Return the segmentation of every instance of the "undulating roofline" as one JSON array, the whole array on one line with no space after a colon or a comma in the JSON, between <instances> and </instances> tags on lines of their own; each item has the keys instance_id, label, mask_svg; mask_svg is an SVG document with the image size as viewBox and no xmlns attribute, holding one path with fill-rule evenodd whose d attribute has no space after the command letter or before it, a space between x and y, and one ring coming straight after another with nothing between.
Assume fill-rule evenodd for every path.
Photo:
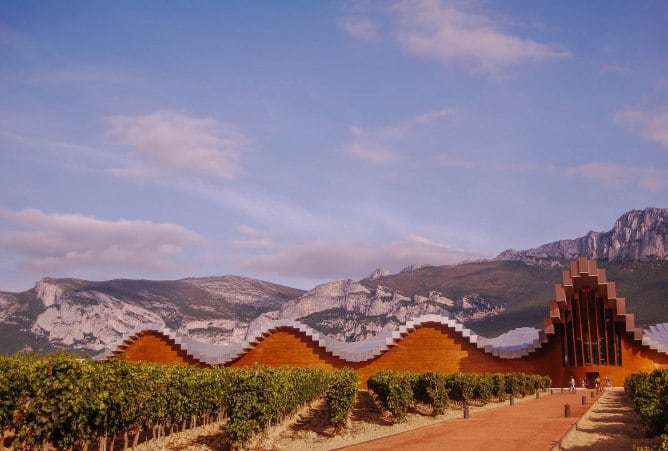
<instances>
[{"instance_id":1,"label":"undulating roofline","mask_svg":"<svg viewBox=\"0 0 668 451\"><path fill-rule=\"evenodd\" d=\"M366 362L379 356L401 341L418 328L435 325L449 328L462 338L487 353L502 359L518 359L534 352L547 342L546 332L534 328L526 327L514 329L494 338L487 338L476 334L457 321L442 315L423 315L400 326L395 330L382 333L367 339L355 342L343 342L329 337L298 321L284 320L275 321L249 332L247 339L242 343L227 345L217 345L201 342L157 324L143 325L126 334L108 351L97 357L101 360L107 360L123 353L126 348L141 336L150 333L157 333L173 344L182 352L198 363L206 365L225 365L245 355L259 343L279 330L291 330L304 336L324 351L346 362ZM642 337L642 345L668 355L668 322L651 327Z\"/></svg>"}]
</instances>

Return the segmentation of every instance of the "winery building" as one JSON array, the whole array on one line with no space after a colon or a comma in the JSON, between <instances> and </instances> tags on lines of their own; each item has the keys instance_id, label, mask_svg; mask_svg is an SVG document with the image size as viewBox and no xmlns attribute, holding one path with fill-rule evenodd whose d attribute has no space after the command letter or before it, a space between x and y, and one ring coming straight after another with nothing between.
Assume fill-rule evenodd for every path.
<instances>
[{"instance_id":1,"label":"winery building","mask_svg":"<svg viewBox=\"0 0 668 451\"><path fill-rule=\"evenodd\" d=\"M342 342L328 337L297 321L277 321L256 331L250 331L245 342L232 345L216 345L203 343L160 326L145 325L128 334L100 358L104 360L115 358L137 361L190 364L200 366L222 365L232 367L251 366L257 364L338 368L349 367L357 370L364 386L369 374L381 369L423 371L492 373L497 372L521 372L545 375L552 378L554 386L565 386L571 376L592 382L597 378L609 377L615 385L621 385L625 377L632 373L668 367L668 323L658 324L643 330L635 327L633 313L627 313L624 298L618 297L615 282L607 280L605 270L597 267L595 261L582 258L571 263L569 270L563 271L563 281L555 286L555 298L547 303L548 312L542 330L526 327L515 329L494 338L487 338L477 335L455 320L439 315L424 315L406 323L397 329L357 342Z\"/></svg>"}]
</instances>

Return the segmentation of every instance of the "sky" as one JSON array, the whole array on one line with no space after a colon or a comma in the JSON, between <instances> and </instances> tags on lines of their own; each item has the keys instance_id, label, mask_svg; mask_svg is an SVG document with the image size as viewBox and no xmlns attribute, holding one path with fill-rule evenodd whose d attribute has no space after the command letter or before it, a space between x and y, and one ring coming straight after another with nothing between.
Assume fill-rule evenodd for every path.
<instances>
[{"instance_id":1,"label":"sky","mask_svg":"<svg viewBox=\"0 0 668 451\"><path fill-rule=\"evenodd\" d=\"M173 279L234 274L306 289L326 281L364 278L380 266L395 272L410 264L450 264L495 256L507 248L524 249L612 228L616 219L627 210L668 206L668 3L664 1L565 0L449 1L428 0L344 1L53 2L3 0L0 4L0 290L20 292L44 277Z\"/></svg>"}]
</instances>

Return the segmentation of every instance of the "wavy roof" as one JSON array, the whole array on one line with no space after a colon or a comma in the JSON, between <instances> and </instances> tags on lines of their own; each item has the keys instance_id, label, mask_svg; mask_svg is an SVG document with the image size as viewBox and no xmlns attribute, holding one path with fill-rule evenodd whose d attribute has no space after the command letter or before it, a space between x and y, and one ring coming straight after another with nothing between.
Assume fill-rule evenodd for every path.
<instances>
[{"instance_id":1,"label":"wavy roof","mask_svg":"<svg viewBox=\"0 0 668 451\"><path fill-rule=\"evenodd\" d=\"M347 362L364 362L376 358L394 346L418 328L428 326L440 326L449 328L461 337L485 352L502 359L516 359L530 354L539 349L546 340L546 333L535 328L525 327L514 329L494 338L487 338L478 335L455 320L439 315L423 315L400 326L395 330L379 334L373 337L355 342L343 342L329 337L298 321L280 320L249 332L246 342L229 345L217 345L201 342L159 325L143 325L127 334L111 349L97 358L106 360L120 354L133 342L146 333L158 333L177 347L196 362L208 365L219 365L232 362L250 351L260 342L279 330L292 330L306 337L326 352ZM642 345L668 355L668 322L650 327L642 337Z\"/></svg>"}]
</instances>

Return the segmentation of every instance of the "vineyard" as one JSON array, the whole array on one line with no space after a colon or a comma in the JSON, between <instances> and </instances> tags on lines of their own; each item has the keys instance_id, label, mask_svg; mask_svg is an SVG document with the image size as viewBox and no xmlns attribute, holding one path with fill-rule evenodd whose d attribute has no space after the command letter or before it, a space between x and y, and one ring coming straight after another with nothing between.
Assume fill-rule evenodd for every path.
<instances>
[{"instance_id":1,"label":"vineyard","mask_svg":"<svg viewBox=\"0 0 668 451\"><path fill-rule=\"evenodd\" d=\"M335 429L341 429L345 424L354 403L358 387L358 375L352 370L329 371L313 368L275 368L260 366L245 369L213 368L202 369L189 366L140 364L117 361L102 363L63 354L57 354L43 358L28 356L0 357L0 444L10 434L15 448L46 448L49 444L60 449L87 448L94 443L102 450L136 446L141 433L148 431L153 438L200 424L226 419L226 432L231 441L238 446L246 444L255 434L280 421L301 406L317 398L326 397L331 422Z\"/></svg>"},{"instance_id":2,"label":"vineyard","mask_svg":"<svg viewBox=\"0 0 668 451\"><path fill-rule=\"evenodd\" d=\"M458 373L446 374L435 372L418 373L383 370L370 375L367 384L381 406L391 414L394 419L400 421L404 419L411 404L417 402L431 406L434 415L442 414L450 401L460 406L469 403L485 404L494 400L503 401L509 396L523 396L534 393L538 390L545 390L552 384L549 377L518 373L502 374L466 374Z\"/></svg>"},{"instance_id":3,"label":"vineyard","mask_svg":"<svg viewBox=\"0 0 668 451\"><path fill-rule=\"evenodd\" d=\"M56 354L42 358L31 355L0 357L0 444L7 436L13 448L32 449L54 447L61 449L88 449L92 444L99 450L135 447L141 437L155 439L169 434L223 419L225 433L230 442L237 447L246 445L255 435L280 422L301 407L319 398L324 398L330 425L335 432L345 428L354 405L359 385L358 374L350 369L331 371L315 368L276 368L265 366L237 369L221 367L210 368L176 365L142 364L116 360L103 363L64 354ZM403 419L412 402L431 406L434 415L442 414L449 404L483 403L505 400L508 395L523 396L548 387L552 381L545 377L520 374L453 374L380 371L369 376L368 385L379 405L390 413L395 420ZM638 393L643 384L636 382Z\"/></svg>"}]
</instances>

